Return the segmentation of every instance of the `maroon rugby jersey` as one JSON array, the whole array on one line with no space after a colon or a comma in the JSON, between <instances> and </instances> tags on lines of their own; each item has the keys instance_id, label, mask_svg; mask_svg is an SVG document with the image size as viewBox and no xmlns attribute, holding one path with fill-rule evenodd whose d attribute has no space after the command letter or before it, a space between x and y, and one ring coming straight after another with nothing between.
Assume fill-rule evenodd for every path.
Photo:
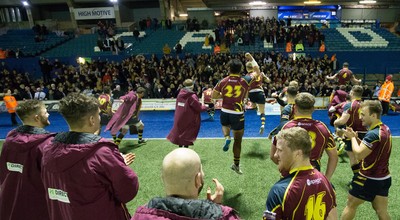
<instances>
[{"instance_id":1,"label":"maroon rugby jersey","mask_svg":"<svg viewBox=\"0 0 400 220\"><path fill-rule=\"evenodd\" d=\"M330 131L324 123L320 121L309 118L296 118L296 117L292 120L287 122L281 129L286 129L294 127L301 127L307 130L312 142L312 150L310 156L310 160L319 162L325 149L331 149L336 147L333 136ZM274 145L276 145L276 138L274 138ZM319 171L319 167L315 167L318 169Z\"/></svg>"},{"instance_id":2,"label":"maroon rugby jersey","mask_svg":"<svg viewBox=\"0 0 400 220\"><path fill-rule=\"evenodd\" d=\"M204 103L213 103L212 100L212 92L213 92L212 88L207 88L209 89L204 90L202 94L203 96Z\"/></svg>"},{"instance_id":3,"label":"maroon rugby jersey","mask_svg":"<svg viewBox=\"0 0 400 220\"><path fill-rule=\"evenodd\" d=\"M218 92L222 93L223 98L222 109L223 112L231 113L235 114L236 113L244 113L244 105L243 101L247 94L249 89L249 84L252 80L252 76L246 76L242 78L239 74L231 74L224 78L216 85L214 89Z\"/></svg>"},{"instance_id":4,"label":"maroon rugby jersey","mask_svg":"<svg viewBox=\"0 0 400 220\"><path fill-rule=\"evenodd\" d=\"M110 95L106 94L101 94L98 98L100 105L99 107L102 113L106 114L110 114L111 112L112 105L111 103L111 99Z\"/></svg>"},{"instance_id":5,"label":"maroon rugby jersey","mask_svg":"<svg viewBox=\"0 0 400 220\"><path fill-rule=\"evenodd\" d=\"M360 172L365 177L381 179L390 176L389 167L389 160L391 152L392 144L391 132L388 126L381 123L371 127L361 142L364 144L372 151L367 157L362 160Z\"/></svg>"},{"instance_id":6,"label":"maroon rugby jersey","mask_svg":"<svg viewBox=\"0 0 400 220\"><path fill-rule=\"evenodd\" d=\"M336 196L331 184L323 174L311 166L301 167L291 171L289 175L281 179L273 186L269 192L266 204L267 211L276 213L276 219L294 220L303 219L326 219L332 209L336 207Z\"/></svg>"},{"instance_id":7,"label":"maroon rugby jersey","mask_svg":"<svg viewBox=\"0 0 400 220\"><path fill-rule=\"evenodd\" d=\"M250 91L254 90L257 91L263 91L263 86L262 88L263 82L263 76L261 75L255 78L254 79L250 84L249 92ZM248 74L249 76L251 75L249 74Z\"/></svg>"},{"instance_id":8,"label":"maroon rugby jersey","mask_svg":"<svg viewBox=\"0 0 400 220\"><path fill-rule=\"evenodd\" d=\"M351 79L353 74L352 71L347 68L345 68L341 69L338 73L337 78L338 76L338 81L339 85L346 85Z\"/></svg>"},{"instance_id":9,"label":"maroon rugby jersey","mask_svg":"<svg viewBox=\"0 0 400 220\"><path fill-rule=\"evenodd\" d=\"M347 102L343 108L343 113L348 113L350 116L346 124L346 126L350 127L355 131L366 131L367 129L363 126L359 116L360 115L361 107L361 101L359 100L355 100L353 101L348 103Z\"/></svg>"}]
</instances>

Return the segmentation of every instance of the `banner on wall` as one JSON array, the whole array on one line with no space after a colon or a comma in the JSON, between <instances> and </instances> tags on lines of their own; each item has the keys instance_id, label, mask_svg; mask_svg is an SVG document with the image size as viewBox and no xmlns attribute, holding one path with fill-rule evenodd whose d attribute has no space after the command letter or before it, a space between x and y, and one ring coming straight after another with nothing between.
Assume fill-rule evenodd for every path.
<instances>
[{"instance_id":1,"label":"banner on wall","mask_svg":"<svg viewBox=\"0 0 400 220\"><path fill-rule=\"evenodd\" d=\"M113 7L99 7L95 8L75 8L74 11L75 19L77 20L81 20L100 19L110 19L115 18L115 14L114 9Z\"/></svg>"},{"instance_id":2,"label":"banner on wall","mask_svg":"<svg viewBox=\"0 0 400 220\"><path fill-rule=\"evenodd\" d=\"M151 111L155 110L162 111L175 110L176 99L143 99L142 104L141 111ZM277 103L273 101L276 99L268 98L267 97L265 105L265 111L266 115L280 115L281 111L281 106ZM46 107L49 112L55 112L59 110L59 100L50 100L48 101L43 101ZM329 97L316 97L315 108L322 109L326 109L329 101ZM112 107L112 110L116 111L122 103L120 100L114 100ZM247 110L254 109L255 105L249 101L247 102L245 107ZM215 109L221 109L222 105L222 100L216 100L215 105ZM0 101L0 112L5 112L7 111L5 107L4 102ZM392 100L398 100L400 99L392 98ZM24 101L19 101L20 103Z\"/></svg>"}]
</instances>

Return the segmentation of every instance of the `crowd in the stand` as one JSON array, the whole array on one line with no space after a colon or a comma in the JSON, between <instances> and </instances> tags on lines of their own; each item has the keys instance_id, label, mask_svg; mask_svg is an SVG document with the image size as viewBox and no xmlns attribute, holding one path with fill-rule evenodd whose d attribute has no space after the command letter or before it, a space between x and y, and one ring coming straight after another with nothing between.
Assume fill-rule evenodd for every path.
<instances>
[{"instance_id":1,"label":"crowd in the stand","mask_svg":"<svg viewBox=\"0 0 400 220\"><path fill-rule=\"evenodd\" d=\"M220 44L224 43L228 47L238 41L245 45L254 44L257 37L262 41L266 40L269 43L283 47L285 43L290 42L295 45L302 42L307 44L309 47L313 47L316 43L319 47L326 37L313 25L301 25L292 26L290 19L285 22L284 20L278 20L273 17L264 19L263 17L250 18L233 20L232 19L220 20L216 29L214 29L216 43Z\"/></svg>"},{"instance_id":2,"label":"crowd in the stand","mask_svg":"<svg viewBox=\"0 0 400 220\"><path fill-rule=\"evenodd\" d=\"M142 87L146 88L145 98L175 98L183 86L183 81L188 78L194 79L195 83L194 91L201 97L201 91L209 85L214 85L227 74L226 69L227 62L233 58L238 58L244 62L244 54L201 54L197 55L187 54L183 58L168 56L158 57L154 55L148 58L142 56L130 57L120 62L100 60L94 60L90 63L82 64L78 66L66 65L56 59L51 61L44 59L39 60L42 75L42 80L33 80L29 73L20 73L7 67L6 63L2 62L0 66L0 77L4 80L0 86L2 91L9 88L18 100L31 99L39 95L38 93L43 92L46 100L59 100L69 93L74 92L82 92L89 95L101 94L104 85L112 87L116 99L128 90ZM325 79L325 75L333 75L338 67L336 58L325 56L321 58L301 57L295 60L287 58L281 54L272 51L267 53L255 53L254 57L260 65L261 69L273 82L264 84L264 90L267 97L276 92L280 92L289 81L296 80L300 83L299 87L301 92L308 92L316 96L329 96L335 86L334 82Z\"/></svg>"}]
</instances>

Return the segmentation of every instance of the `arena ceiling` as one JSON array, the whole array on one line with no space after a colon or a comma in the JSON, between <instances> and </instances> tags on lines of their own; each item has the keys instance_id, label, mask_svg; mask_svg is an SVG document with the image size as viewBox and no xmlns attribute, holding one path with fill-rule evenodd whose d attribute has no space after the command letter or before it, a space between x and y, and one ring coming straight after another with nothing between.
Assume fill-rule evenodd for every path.
<instances>
[{"instance_id":1,"label":"arena ceiling","mask_svg":"<svg viewBox=\"0 0 400 220\"><path fill-rule=\"evenodd\" d=\"M190 8L201 8L208 7L208 8L233 10L250 9L249 3L253 0L229 0L228 4L226 0L163 0L166 1L170 1L171 4L179 4L179 6L185 9ZM35 5L58 4L66 4L67 2L80 4L87 3L100 3L109 2L109 0L27 0L30 4ZM359 0L320 0L322 5L341 5L345 7L360 7ZM280 5L295 5L300 6L304 5L304 0L257 0L262 1L268 3L264 7L272 7ZM400 0L375 0L377 1L374 7L400 7ZM22 0L1 0L0 5L6 6L7 5L14 5L12 6L21 5ZM118 0L119 2L124 3L135 3L139 4L145 2L158 2L161 0ZM362 7L371 7L369 5Z\"/></svg>"}]
</instances>

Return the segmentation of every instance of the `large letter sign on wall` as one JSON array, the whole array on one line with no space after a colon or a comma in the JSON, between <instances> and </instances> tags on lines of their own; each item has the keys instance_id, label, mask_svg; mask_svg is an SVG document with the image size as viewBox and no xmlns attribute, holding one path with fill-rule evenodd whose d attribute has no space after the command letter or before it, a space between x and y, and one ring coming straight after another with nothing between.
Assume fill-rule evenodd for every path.
<instances>
[{"instance_id":1,"label":"large letter sign on wall","mask_svg":"<svg viewBox=\"0 0 400 220\"><path fill-rule=\"evenodd\" d=\"M336 28L339 33L341 33L354 47L387 47L389 43L388 41L387 41L382 37L374 32L370 29L358 28ZM361 39L356 38L355 35L358 35L362 38L362 35L369 35L368 39Z\"/></svg>"},{"instance_id":2,"label":"large letter sign on wall","mask_svg":"<svg viewBox=\"0 0 400 220\"><path fill-rule=\"evenodd\" d=\"M210 34L215 40L215 35L213 31L214 30L208 29L210 30L201 30L198 32L188 32L184 35L180 41L179 41L182 46L183 49L187 43L190 42L204 42L206 34ZM195 37L194 35L198 35L200 37ZM211 50L211 47L210 48Z\"/></svg>"},{"instance_id":3,"label":"large letter sign on wall","mask_svg":"<svg viewBox=\"0 0 400 220\"><path fill-rule=\"evenodd\" d=\"M113 7L99 7L97 8L78 8L74 9L75 19L78 20L101 19L106 19L115 18L115 14L114 9Z\"/></svg>"}]
</instances>

